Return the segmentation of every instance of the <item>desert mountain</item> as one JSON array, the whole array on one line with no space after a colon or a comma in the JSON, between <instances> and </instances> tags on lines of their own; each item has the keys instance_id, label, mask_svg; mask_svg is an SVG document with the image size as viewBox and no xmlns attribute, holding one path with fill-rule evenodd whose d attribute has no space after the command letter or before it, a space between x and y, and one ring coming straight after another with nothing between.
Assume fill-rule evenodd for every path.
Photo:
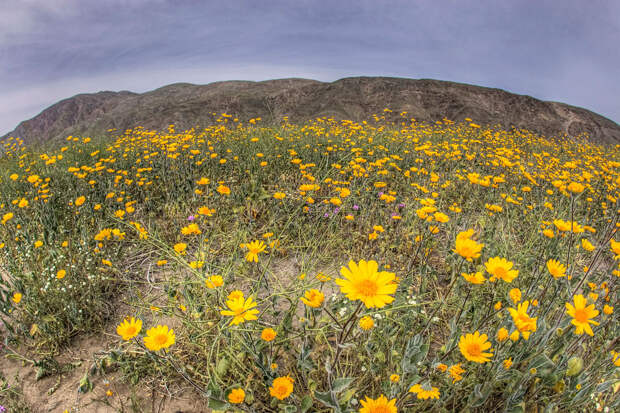
<instances>
[{"instance_id":1,"label":"desert mountain","mask_svg":"<svg viewBox=\"0 0 620 413\"><path fill-rule=\"evenodd\" d=\"M480 124L498 124L507 129L512 127L528 129L549 136L576 136L586 132L597 143L620 144L620 125L591 111L561 103L542 101L529 96L513 94L502 90L437 80L376 77L343 78L330 83L304 79L283 79L258 82L244 81L217 82L205 85L178 83L140 94L125 91L82 94L60 101L33 118L20 123L15 130L5 136L21 137L26 143L38 143L71 135L92 135L114 128L121 130L137 126L153 129L162 129L173 123L180 129L209 126L223 111L244 120L259 116L265 121L279 120L285 115L293 122L326 116L357 121L371 119L372 114L383 114L383 108L390 108L387 118L397 120L401 111L421 122L433 122L445 118L455 121L461 121L468 117Z\"/></svg>"}]
</instances>

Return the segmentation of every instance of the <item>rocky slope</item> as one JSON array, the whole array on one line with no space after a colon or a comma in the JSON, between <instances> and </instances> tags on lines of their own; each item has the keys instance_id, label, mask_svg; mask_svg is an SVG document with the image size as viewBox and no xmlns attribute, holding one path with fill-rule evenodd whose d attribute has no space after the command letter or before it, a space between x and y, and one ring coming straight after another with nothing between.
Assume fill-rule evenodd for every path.
<instances>
[{"instance_id":1,"label":"rocky slope","mask_svg":"<svg viewBox=\"0 0 620 413\"><path fill-rule=\"evenodd\" d=\"M173 123L177 125L177 130L210 125L223 112L245 119L260 117L265 121L278 120L287 115L292 122L325 116L358 121L371 119L372 114L382 114L385 107L394 111L387 116L397 120L399 111L408 111L408 116L422 122L432 122L446 118L458 122L468 117L480 124L499 124L506 128L525 128L549 136L576 136L586 131L596 143L620 144L620 125L591 111L561 103L543 101L527 96L513 94L502 90L436 80L375 77L343 78L330 83L304 79L282 79L259 82L241 81L217 82L205 85L174 84L141 94L124 91L83 94L64 100L48 108L32 119L20 123L15 130L5 136L21 137L26 143L36 143L73 135L92 135L114 128L121 130L139 125L148 128L162 129Z\"/></svg>"}]
</instances>

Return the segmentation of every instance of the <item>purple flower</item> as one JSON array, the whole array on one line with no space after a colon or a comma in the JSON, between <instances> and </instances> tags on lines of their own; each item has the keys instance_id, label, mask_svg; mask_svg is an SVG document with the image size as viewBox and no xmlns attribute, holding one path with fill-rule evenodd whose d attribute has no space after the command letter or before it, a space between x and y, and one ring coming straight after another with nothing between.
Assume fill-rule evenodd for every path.
<instances>
[{"instance_id":1,"label":"purple flower","mask_svg":"<svg viewBox=\"0 0 620 413\"><path fill-rule=\"evenodd\" d=\"M353 206L353 210L357 211L358 210L360 209L359 205L354 204Z\"/></svg>"},{"instance_id":2,"label":"purple flower","mask_svg":"<svg viewBox=\"0 0 620 413\"><path fill-rule=\"evenodd\" d=\"M4 406L0 405L0 413L2 413L6 412L6 408Z\"/></svg>"},{"instance_id":3,"label":"purple flower","mask_svg":"<svg viewBox=\"0 0 620 413\"><path fill-rule=\"evenodd\" d=\"M329 213L325 213L324 216L324 218L329 218Z\"/></svg>"},{"instance_id":4,"label":"purple flower","mask_svg":"<svg viewBox=\"0 0 620 413\"><path fill-rule=\"evenodd\" d=\"M335 208L333 212L335 214L337 214L340 210L340 208Z\"/></svg>"},{"instance_id":5,"label":"purple flower","mask_svg":"<svg viewBox=\"0 0 620 413\"><path fill-rule=\"evenodd\" d=\"M405 207L405 204L403 203L399 203L398 206L399 209L401 209Z\"/></svg>"},{"instance_id":6,"label":"purple flower","mask_svg":"<svg viewBox=\"0 0 620 413\"><path fill-rule=\"evenodd\" d=\"M187 218L188 221L192 221L195 220L195 216L191 215Z\"/></svg>"},{"instance_id":7,"label":"purple flower","mask_svg":"<svg viewBox=\"0 0 620 413\"><path fill-rule=\"evenodd\" d=\"M378 193L378 197L380 197L385 193L381 191L381 192Z\"/></svg>"}]
</instances>

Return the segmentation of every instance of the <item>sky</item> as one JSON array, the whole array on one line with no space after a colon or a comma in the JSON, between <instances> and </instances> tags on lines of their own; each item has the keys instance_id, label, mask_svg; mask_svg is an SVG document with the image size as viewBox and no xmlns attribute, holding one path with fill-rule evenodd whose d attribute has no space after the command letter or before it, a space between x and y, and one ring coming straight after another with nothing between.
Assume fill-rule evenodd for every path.
<instances>
[{"instance_id":1,"label":"sky","mask_svg":"<svg viewBox=\"0 0 620 413\"><path fill-rule=\"evenodd\" d=\"M81 93L91 93L103 90L144 92L175 82L202 84L224 80L262 80L293 77L330 81L352 76L386 76L439 79L499 88L512 92L584 107L620 123L620 1L526 0L501 1L497 0L458 1L438 0L399 1L385 0L260 0L148 0L0 0L0 135L13 130L19 122L33 117L57 101Z\"/></svg>"}]
</instances>

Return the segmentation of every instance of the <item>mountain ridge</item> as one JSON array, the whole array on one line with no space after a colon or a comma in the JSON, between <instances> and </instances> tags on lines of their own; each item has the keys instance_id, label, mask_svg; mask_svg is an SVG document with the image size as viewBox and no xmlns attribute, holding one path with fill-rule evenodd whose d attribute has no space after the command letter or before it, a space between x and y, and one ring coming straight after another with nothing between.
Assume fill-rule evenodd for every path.
<instances>
[{"instance_id":1,"label":"mountain ridge","mask_svg":"<svg viewBox=\"0 0 620 413\"><path fill-rule=\"evenodd\" d=\"M398 113L405 111L419 122L432 122L444 119L459 121L469 118L482 125L500 125L507 129L513 127L531 130L546 136L576 136L587 132L593 142L608 144L620 144L620 126L611 120L586 109L557 102L544 101L525 95L515 94L499 89L431 79L415 79L384 77L350 77L331 82L297 78L276 79L257 82L234 80L198 85L187 83L173 83L144 93L105 91L81 94L59 101L31 119L22 122L11 132L0 139L12 136L21 138L26 143L42 143L71 135L85 135L101 133L113 128L123 130L137 126L153 129L162 129L173 123L180 129L209 126L223 111L244 120L258 116L267 121L277 121L288 115L290 122L301 122L326 115L356 121L369 120L373 114L383 114L384 107L394 111L386 116L390 120L399 120Z\"/></svg>"}]
</instances>

